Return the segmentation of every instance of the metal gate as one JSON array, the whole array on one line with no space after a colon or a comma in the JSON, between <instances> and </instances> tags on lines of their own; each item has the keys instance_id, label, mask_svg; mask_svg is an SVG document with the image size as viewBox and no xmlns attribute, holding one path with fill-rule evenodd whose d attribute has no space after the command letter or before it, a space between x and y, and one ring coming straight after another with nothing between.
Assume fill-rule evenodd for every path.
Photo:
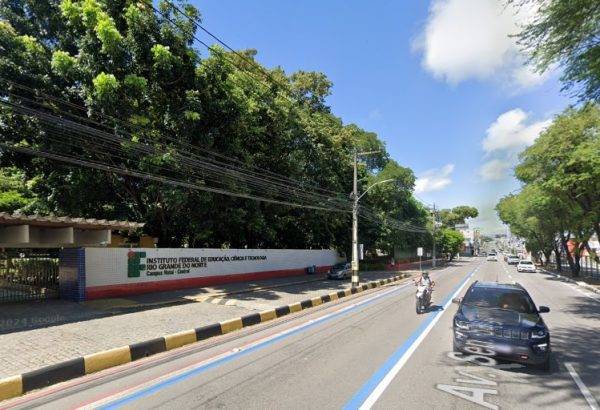
<instances>
[{"instance_id":1,"label":"metal gate","mask_svg":"<svg viewBox=\"0 0 600 410\"><path fill-rule=\"evenodd\" d=\"M8 249L0 252L0 303L39 300L58 297L58 270L59 262L57 249Z\"/></svg>"}]
</instances>

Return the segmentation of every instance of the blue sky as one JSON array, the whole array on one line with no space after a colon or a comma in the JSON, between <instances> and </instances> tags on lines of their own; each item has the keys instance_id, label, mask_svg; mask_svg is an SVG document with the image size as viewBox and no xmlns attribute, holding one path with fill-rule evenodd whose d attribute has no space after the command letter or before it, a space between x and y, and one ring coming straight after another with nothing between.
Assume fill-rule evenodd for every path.
<instances>
[{"instance_id":1,"label":"blue sky","mask_svg":"<svg viewBox=\"0 0 600 410\"><path fill-rule=\"evenodd\" d=\"M422 0L406 1L306 0L299 2L275 0L248 1L232 0L191 0L202 12L204 25L235 48L254 48L258 50L258 60L268 67L281 66L289 73L300 69L324 72L334 83L333 94L328 100L334 112L347 123L355 123L379 135L393 158L403 165L412 168L420 180L417 187L419 197L442 208L465 204L477 206L483 216L473 223L488 231L497 229L499 224L492 209L499 198L519 186L512 176L512 169L518 152L531 143L552 117L574 101L561 94L556 72L539 76L523 65L525 59L511 36L532 14L532 10L509 10L498 0ZM214 43L202 33L203 39Z\"/></svg>"}]
</instances>

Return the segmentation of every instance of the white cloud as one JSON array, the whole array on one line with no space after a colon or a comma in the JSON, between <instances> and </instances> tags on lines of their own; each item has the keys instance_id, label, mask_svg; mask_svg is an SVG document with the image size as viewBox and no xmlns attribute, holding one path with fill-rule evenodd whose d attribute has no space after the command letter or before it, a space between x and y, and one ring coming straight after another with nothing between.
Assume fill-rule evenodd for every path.
<instances>
[{"instance_id":1,"label":"white cloud","mask_svg":"<svg viewBox=\"0 0 600 410\"><path fill-rule=\"evenodd\" d=\"M454 164L448 164L440 169L432 169L425 172L415 181L415 192L420 193L436 191L443 189L452 183L451 175L454 170Z\"/></svg>"},{"instance_id":2,"label":"white cloud","mask_svg":"<svg viewBox=\"0 0 600 410\"><path fill-rule=\"evenodd\" d=\"M509 172L518 162L518 153L526 147L532 145L541 132L551 124L552 120L531 121L529 114L519 108L516 108L499 115L495 121L488 127L485 137L482 142L482 147L485 152L484 158L489 159L479 169L478 174L483 181L498 181L504 179L509 176Z\"/></svg>"},{"instance_id":3,"label":"white cloud","mask_svg":"<svg viewBox=\"0 0 600 410\"><path fill-rule=\"evenodd\" d=\"M432 73L435 77L453 84L472 78L481 80L496 79L521 89L531 87L543 82L545 78L524 67L525 58L519 49L513 36L519 32L521 26L535 16L535 9L531 7L517 7L505 4L504 0L432 0L426 25L422 33L415 43L415 47L423 53L422 63L425 69Z\"/></svg>"},{"instance_id":4,"label":"white cloud","mask_svg":"<svg viewBox=\"0 0 600 410\"><path fill-rule=\"evenodd\" d=\"M517 108L506 112L500 115L490 126L486 132L486 136L482 143L484 151L489 154L494 151L515 150L523 148L532 144L538 136L552 121L548 120L533 122L528 122L529 115L521 109Z\"/></svg>"},{"instance_id":5,"label":"white cloud","mask_svg":"<svg viewBox=\"0 0 600 410\"><path fill-rule=\"evenodd\" d=\"M486 181L494 181L503 179L508 175L508 171L511 169L512 165L510 162L497 159L492 160L487 162L479 169L479 174L482 179Z\"/></svg>"}]
</instances>

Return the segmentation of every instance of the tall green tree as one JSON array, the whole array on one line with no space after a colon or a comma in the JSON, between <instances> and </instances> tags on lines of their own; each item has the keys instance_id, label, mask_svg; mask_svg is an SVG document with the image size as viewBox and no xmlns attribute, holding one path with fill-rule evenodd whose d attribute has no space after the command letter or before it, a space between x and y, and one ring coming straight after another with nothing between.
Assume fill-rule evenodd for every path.
<instances>
[{"instance_id":1,"label":"tall green tree","mask_svg":"<svg viewBox=\"0 0 600 410\"><path fill-rule=\"evenodd\" d=\"M444 209L440 210L439 214L442 224L448 227L452 227L459 224L464 224L468 218L475 218L479 215L477 208L469 206L463 205L462 206L458 206L451 209Z\"/></svg>"},{"instance_id":2,"label":"tall green tree","mask_svg":"<svg viewBox=\"0 0 600 410\"><path fill-rule=\"evenodd\" d=\"M436 232L436 244L439 250L444 253L448 255L449 260L454 259L455 255L461 251L465 239L464 235L460 232L450 228L442 228Z\"/></svg>"},{"instance_id":3,"label":"tall green tree","mask_svg":"<svg viewBox=\"0 0 600 410\"><path fill-rule=\"evenodd\" d=\"M0 4L0 99L71 119L125 138L118 156L103 150L92 136L69 135L0 104L0 134L2 142L62 153L83 159L101 159L112 166L155 175L184 174L189 182L247 191L252 188L230 179L216 181L209 176L199 176L191 166L179 162L175 153L218 152L208 155L210 159L226 157L245 169L281 175L341 194L346 199L352 188L352 159L354 151L380 151L377 155L369 156L359 170L361 193L374 178L393 177L398 183L370 192L364 203L374 209L378 219L365 226L365 240L370 246L391 249L416 238L385 227L386 217L422 223L424 214L411 197L415 177L410 170L391 161L382 141L374 134L335 117L325 102L333 84L323 73L300 71L289 75L279 68L269 70L255 61L255 49L229 53L214 46L206 56L194 48L195 25L175 11L167 1L155 2L161 13L154 12L151 1L110 0L4 0ZM8 151L0 153L0 166L16 166L31 183L29 188L37 211L63 215L144 221L146 233L159 237L159 246L329 248L350 249L350 215L287 207L192 190L91 169L65 165ZM189 18L201 18L198 10L187 3L181 5ZM154 149L140 155L131 146L140 142Z\"/></svg>"},{"instance_id":4,"label":"tall green tree","mask_svg":"<svg viewBox=\"0 0 600 410\"><path fill-rule=\"evenodd\" d=\"M574 209L580 208L582 214L580 218L582 224L594 230L600 236L600 108L594 104L587 104L580 108L570 108L556 118L551 125L538 138L535 143L521 154L521 163L515 168L515 175L526 184L536 184L547 193L555 195Z\"/></svg>"},{"instance_id":5,"label":"tall green tree","mask_svg":"<svg viewBox=\"0 0 600 410\"><path fill-rule=\"evenodd\" d=\"M600 110L596 104L586 104L578 108L570 108L555 118L553 122L538 138L533 145L521 153L520 162L515 169L515 175L525 184L521 193L503 198L497 206L500 218L511 227L512 231L526 239L530 250L539 251L545 254L547 260L551 248L558 259L564 253L573 275L580 275L580 259L585 249L590 253L589 239L595 233L600 236Z\"/></svg>"}]
</instances>

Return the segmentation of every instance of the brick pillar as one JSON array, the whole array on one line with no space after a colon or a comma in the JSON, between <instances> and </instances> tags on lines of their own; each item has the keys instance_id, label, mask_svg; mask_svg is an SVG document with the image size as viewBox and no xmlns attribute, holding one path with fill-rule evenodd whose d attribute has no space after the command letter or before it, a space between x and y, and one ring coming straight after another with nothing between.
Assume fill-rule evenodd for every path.
<instances>
[{"instance_id":1,"label":"brick pillar","mask_svg":"<svg viewBox=\"0 0 600 410\"><path fill-rule=\"evenodd\" d=\"M60 251L59 260L59 289L60 297L63 299L80 302L85 300L85 248L65 248Z\"/></svg>"}]
</instances>

